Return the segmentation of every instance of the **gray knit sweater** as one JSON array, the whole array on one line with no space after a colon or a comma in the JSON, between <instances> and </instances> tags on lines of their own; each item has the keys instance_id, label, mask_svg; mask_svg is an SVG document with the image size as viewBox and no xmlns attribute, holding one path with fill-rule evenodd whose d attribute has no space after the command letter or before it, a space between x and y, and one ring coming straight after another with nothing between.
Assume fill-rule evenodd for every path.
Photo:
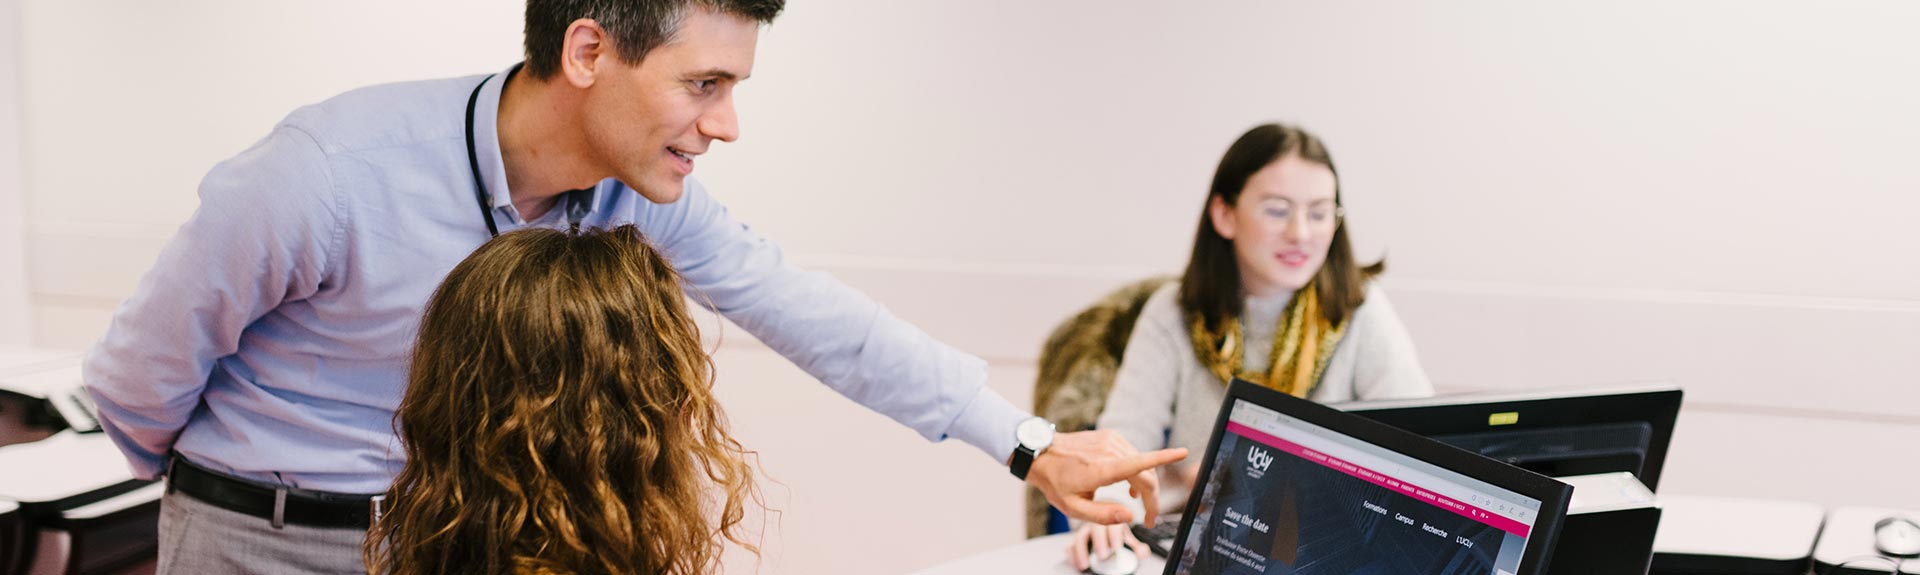
<instances>
[{"instance_id":1,"label":"gray knit sweater","mask_svg":"<svg viewBox=\"0 0 1920 575\"><path fill-rule=\"evenodd\" d=\"M1192 486L1184 484L1182 469L1199 465L1226 388L1196 357L1188 327L1177 303L1178 282L1160 288L1145 306L1128 343L1111 392L1096 427L1115 431L1141 451L1169 447L1187 447L1189 458L1162 470L1160 500L1167 511L1178 512ZM1418 362L1413 342L1378 285L1369 287L1365 303L1356 310L1310 398L1321 403L1431 396L1434 390ZM1245 349L1254 351L1243 358L1243 371L1265 372L1270 362L1269 354L1277 322L1292 294L1247 299L1243 313Z\"/></svg>"}]
</instances>

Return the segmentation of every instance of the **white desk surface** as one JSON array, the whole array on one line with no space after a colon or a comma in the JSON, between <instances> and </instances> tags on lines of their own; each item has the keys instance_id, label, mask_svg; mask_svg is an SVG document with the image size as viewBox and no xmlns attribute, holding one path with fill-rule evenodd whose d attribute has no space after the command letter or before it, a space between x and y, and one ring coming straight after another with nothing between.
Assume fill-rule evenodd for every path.
<instances>
[{"instance_id":1,"label":"white desk surface","mask_svg":"<svg viewBox=\"0 0 1920 575\"><path fill-rule=\"evenodd\" d=\"M35 398L47 398L52 390L71 388L80 382L81 354L34 348L0 346L0 389Z\"/></svg>"},{"instance_id":2,"label":"white desk surface","mask_svg":"<svg viewBox=\"0 0 1920 575\"><path fill-rule=\"evenodd\" d=\"M10 371L0 371L0 390L8 391L32 398L47 399L54 397L58 393L66 392L79 388L82 381L82 369L79 358L62 358L33 364L29 367L17 367Z\"/></svg>"},{"instance_id":3,"label":"white desk surface","mask_svg":"<svg viewBox=\"0 0 1920 575\"><path fill-rule=\"evenodd\" d=\"M1024 542L954 560L916 572L919 575L964 575L997 574L1076 575L1080 573L1068 563L1065 551L1070 534L1058 534L1028 540ZM1152 575L1164 571L1164 560L1156 555L1141 557L1141 565L1136 571L1136 575Z\"/></svg>"},{"instance_id":4,"label":"white desk surface","mask_svg":"<svg viewBox=\"0 0 1920 575\"><path fill-rule=\"evenodd\" d=\"M1668 495L1660 497L1662 514L1654 545L1656 553L1729 557L1741 557L1777 561L1803 560L1811 553L1813 544L1821 535L1826 509L1812 503L1705 496Z\"/></svg>"},{"instance_id":5,"label":"white desk surface","mask_svg":"<svg viewBox=\"0 0 1920 575\"><path fill-rule=\"evenodd\" d=\"M1895 516L1920 519L1920 510L1910 510L1848 506L1834 508L1826 516L1825 525L1813 553L1815 560L1828 564L1836 564L1864 557L1879 555L1875 549L1874 534L1877 523L1884 518ZM1861 561L1846 564L1848 569L1876 573L1893 573L1892 563L1880 561ZM1903 562L1900 571L1903 575L1920 573L1920 559L1910 559Z\"/></svg>"},{"instance_id":6,"label":"white desk surface","mask_svg":"<svg viewBox=\"0 0 1920 575\"><path fill-rule=\"evenodd\" d=\"M125 458L104 433L81 434L73 431L64 431L43 440L0 447L0 498L22 503L45 503L115 485L133 479Z\"/></svg>"},{"instance_id":7,"label":"white desk surface","mask_svg":"<svg viewBox=\"0 0 1920 575\"><path fill-rule=\"evenodd\" d=\"M13 368L31 368L37 364L52 361L76 361L80 359L82 354L78 352L14 346L0 346L0 373L4 373Z\"/></svg>"}]
</instances>

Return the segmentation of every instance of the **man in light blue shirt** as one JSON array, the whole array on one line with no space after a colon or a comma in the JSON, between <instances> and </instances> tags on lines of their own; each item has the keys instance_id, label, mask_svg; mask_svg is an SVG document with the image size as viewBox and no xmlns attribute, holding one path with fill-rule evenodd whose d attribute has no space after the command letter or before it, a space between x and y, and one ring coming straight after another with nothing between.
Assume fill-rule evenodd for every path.
<instances>
[{"instance_id":1,"label":"man in light blue shirt","mask_svg":"<svg viewBox=\"0 0 1920 575\"><path fill-rule=\"evenodd\" d=\"M402 466L391 420L406 384L407 357L425 302L450 269L498 229L637 224L671 260L699 298L838 392L935 440L956 437L1005 462L1071 515L1105 523L1128 519L1122 507L1088 500L1097 486L1127 479L1150 501L1157 489L1152 469L1186 455L1176 450L1141 454L1110 433L1065 433L1048 443L1031 432L1042 424L986 387L984 362L941 344L828 275L803 272L785 261L777 247L740 225L689 173L712 142L737 138L731 89L750 74L759 28L782 10L782 0L585 2L531 0L527 16L527 62L493 75L384 85L355 90L291 113L258 144L213 168L201 183L201 206L170 243L87 359L85 377L106 427L141 478L169 477L162 522L162 572L361 572L359 545L381 494Z\"/></svg>"}]
</instances>

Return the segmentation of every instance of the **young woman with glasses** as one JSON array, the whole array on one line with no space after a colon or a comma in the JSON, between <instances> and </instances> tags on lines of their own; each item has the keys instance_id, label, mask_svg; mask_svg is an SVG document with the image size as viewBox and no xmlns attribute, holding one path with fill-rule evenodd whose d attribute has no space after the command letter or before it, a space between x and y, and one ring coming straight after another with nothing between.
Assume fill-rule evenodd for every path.
<instances>
[{"instance_id":1,"label":"young woman with glasses","mask_svg":"<svg viewBox=\"0 0 1920 575\"><path fill-rule=\"evenodd\" d=\"M1114 430L1138 448L1185 447L1195 454L1205 447L1228 381L1235 376L1320 403L1429 396L1433 388L1419 364L1410 336L1372 279L1384 270L1384 261L1362 266L1352 254L1337 173L1327 148L1319 138L1297 127L1269 124L1250 129L1229 147L1215 174L1201 214L1192 254L1183 277L1155 292L1140 313L1097 428ZM1123 526L1078 526L1068 553L1076 568L1087 568L1089 540L1094 555L1103 556L1124 543L1143 555L1146 551ZM1193 485L1198 458L1164 469L1161 502L1177 513Z\"/></svg>"}]
</instances>

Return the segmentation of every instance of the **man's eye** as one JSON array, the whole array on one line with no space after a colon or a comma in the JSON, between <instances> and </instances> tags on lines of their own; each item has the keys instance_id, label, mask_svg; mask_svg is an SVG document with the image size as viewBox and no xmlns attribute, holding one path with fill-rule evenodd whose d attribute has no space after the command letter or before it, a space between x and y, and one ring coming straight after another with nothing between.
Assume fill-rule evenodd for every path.
<instances>
[{"instance_id":1,"label":"man's eye","mask_svg":"<svg viewBox=\"0 0 1920 575\"><path fill-rule=\"evenodd\" d=\"M713 80L710 79L706 80L697 80L691 81L697 91L704 92L709 91L716 82Z\"/></svg>"}]
</instances>

